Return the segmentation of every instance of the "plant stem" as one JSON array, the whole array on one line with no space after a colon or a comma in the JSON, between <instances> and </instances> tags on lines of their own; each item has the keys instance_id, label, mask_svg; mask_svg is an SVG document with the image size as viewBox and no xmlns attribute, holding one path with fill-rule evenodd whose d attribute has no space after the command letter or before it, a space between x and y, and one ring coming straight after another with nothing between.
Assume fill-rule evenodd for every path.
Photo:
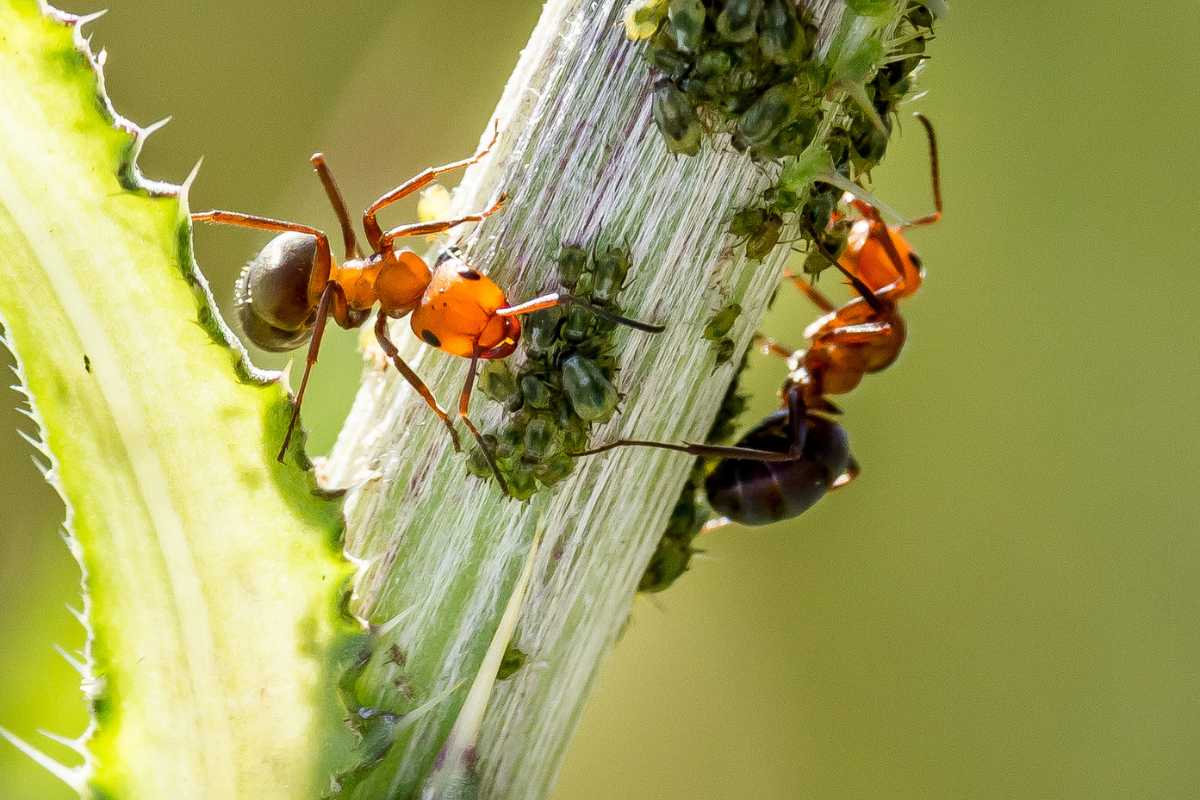
<instances>
[{"instance_id":1,"label":"plant stem","mask_svg":"<svg viewBox=\"0 0 1200 800\"><path fill-rule=\"evenodd\" d=\"M462 686L397 736L356 797L409 797L421 787L481 662L535 534L543 539L515 641L530 663L496 687L480 733L478 769L482 795L491 798L541 798L548 793L602 657L616 640L629 615L635 590L693 460L660 450L627 448L582 461L570 479L522 504L502 497L494 484L470 478L428 409L395 372L373 357L356 402L322 475L327 486L347 487L348 549L365 563L355 598L355 610L382 632L354 690L362 705L400 715L457 684ZM747 262L727 232L731 215L772 183L767 170L731 149L725 137L709 138L696 158L671 157L651 119L650 77L637 46L625 39L619 20L624 3L550 0L498 104L499 139L489 158L469 171L455 198L456 211L483 208L502 190L509 194L507 206L461 241L467 260L505 285L514 303L555 288L553 253L564 243L626 243L634 261L623 303L628 315L668 325L661 336L619 330L621 412L593 435L597 442L622 436L669 441L703 440L740 359L767 307L789 248L780 245L763 263ZM467 364L423 346L397 326L402 354L444 402L457 397ZM734 301L744 309L732 334L738 347L730 363L715 370L712 344L700 334L713 310ZM808 7L827 39L842 17L842 4L825 0ZM471 414L487 430L504 414L498 406L477 395Z\"/></svg>"}]
</instances>

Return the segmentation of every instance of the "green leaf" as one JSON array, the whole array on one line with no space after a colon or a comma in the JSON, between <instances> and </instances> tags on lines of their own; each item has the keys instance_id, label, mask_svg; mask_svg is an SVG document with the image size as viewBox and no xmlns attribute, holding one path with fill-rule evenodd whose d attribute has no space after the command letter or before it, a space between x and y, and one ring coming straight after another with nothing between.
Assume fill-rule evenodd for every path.
<instances>
[{"instance_id":1,"label":"green leaf","mask_svg":"<svg viewBox=\"0 0 1200 800\"><path fill-rule=\"evenodd\" d=\"M146 800L309 798L321 795L353 744L336 693L337 678L361 645L360 631L341 611L351 569L340 554L341 506L316 491L310 472L273 460L291 409L277 376L255 372L215 310L206 284L193 263L185 194L179 187L143 181L134 162L145 132L115 115L104 95L98 68L80 33L81 20L41 9L35 0L3 0L0 11L0 317L40 427L50 478L66 501L70 541L84 568L85 605L91 633L84 671L95 721L85 738L86 764L73 770L42 762L87 796ZM297 444L290 460L306 462Z\"/></svg>"}]
</instances>

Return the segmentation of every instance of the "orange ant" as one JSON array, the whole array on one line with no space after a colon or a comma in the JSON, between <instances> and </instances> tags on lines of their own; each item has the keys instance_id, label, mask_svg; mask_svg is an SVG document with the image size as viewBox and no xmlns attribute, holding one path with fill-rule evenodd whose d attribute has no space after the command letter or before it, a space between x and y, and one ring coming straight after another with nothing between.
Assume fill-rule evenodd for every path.
<instances>
[{"instance_id":1,"label":"orange ant","mask_svg":"<svg viewBox=\"0 0 1200 800\"><path fill-rule=\"evenodd\" d=\"M861 216L853 220L845 251L838 257L817 245L858 294L839 308L800 276L786 275L826 314L806 328L807 348L795 352L759 335L758 341L768 353L788 359L790 371L781 391L784 408L769 416L732 446L666 443L637 440L618 440L577 455L589 455L622 446L652 446L720 460L704 484L710 505L727 520L753 525L770 523L800 515L830 490L843 487L859 475L860 467L851 454L846 431L828 416L842 413L826 396L850 392L867 373L883 370L896 360L905 342L905 325L897 307L900 300L915 293L923 278L922 264L902 233L908 228L932 224L942 217L942 203L936 139L932 125L923 115L916 115L928 135L935 212L900 226L888 227L875 207L858 198L849 203Z\"/></svg>"},{"instance_id":2,"label":"orange ant","mask_svg":"<svg viewBox=\"0 0 1200 800\"><path fill-rule=\"evenodd\" d=\"M362 222L370 252L365 254L360 250L343 197L321 152L310 159L340 223L346 253L340 266L333 258L325 232L306 225L217 209L193 214L192 220L279 232L245 268L237 283L237 311L245 334L260 348L275 352L293 350L310 340L304 372L277 460L282 462L299 418L301 404L329 316L344 329L362 326L375 305L379 306L373 331L384 353L447 428L456 451L462 449L453 422L418 375L403 360L387 331L387 320L411 315L412 330L425 344L471 361L459 400L458 413L479 444L505 494L508 488L467 409L480 359L503 359L514 352L521 333L519 316L560 305L577 304L602 317L649 332L661 332L664 328L616 316L562 292L550 293L512 306L499 286L448 251L443 253L432 268L414 251L395 247L399 239L440 233L469 222L479 222L499 210L506 199L503 193L485 210L449 219L407 224L384 231L377 220L379 211L432 183L438 176L479 162L490 151L498 133L493 129L492 139L469 158L426 169L375 200L364 212Z\"/></svg>"}]
</instances>

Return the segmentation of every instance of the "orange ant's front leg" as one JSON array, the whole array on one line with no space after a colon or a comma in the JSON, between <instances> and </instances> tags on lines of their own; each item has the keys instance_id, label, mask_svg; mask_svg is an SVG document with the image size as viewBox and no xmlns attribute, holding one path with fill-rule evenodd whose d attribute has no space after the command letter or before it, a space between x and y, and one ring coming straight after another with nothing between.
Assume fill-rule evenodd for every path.
<instances>
[{"instance_id":1,"label":"orange ant's front leg","mask_svg":"<svg viewBox=\"0 0 1200 800\"><path fill-rule=\"evenodd\" d=\"M818 308L824 312L830 312L836 310L836 305L807 280L804 276L793 273L786 270L783 274L784 279L791 281L794 286L805 294Z\"/></svg>"},{"instance_id":2,"label":"orange ant's front leg","mask_svg":"<svg viewBox=\"0 0 1200 800\"><path fill-rule=\"evenodd\" d=\"M397 348L387 335L387 317L382 310L378 314L374 330L378 342L386 355L406 380L426 402L429 407L441 420L450 434L455 451L462 451L458 435L447 413L440 406L430 390L415 372L402 359Z\"/></svg>"},{"instance_id":3,"label":"orange ant's front leg","mask_svg":"<svg viewBox=\"0 0 1200 800\"><path fill-rule=\"evenodd\" d=\"M752 341L752 345L765 355L770 355L785 359L789 359L795 354L795 350L783 345L778 341L761 333L756 333Z\"/></svg>"},{"instance_id":4,"label":"orange ant's front leg","mask_svg":"<svg viewBox=\"0 0 1200 800\"><path fill-rule=\"evenodd\" d=\"M394 240L400 238L435 234L469 222L480 222L500 210L507 199L506 195L502 193L488 209L451 219L401 225L388 231L381 236L377 250L385 250L391 247Z\"/></svg>"},{"instance_id":5,"label":"orange ant's front leg","mask_svg":"<svg viewBox=\"0 0 1200 800\"><path fill-rule=\"evenodd\" d=\"M300 385L294 400L292 414L282 443L277 455L277 461L283 463L289 444L299 420L302 403L312 370L317 360L326 324L335 300L335 294L341 295L339 306L345 307L345 299L341 286L333 282L328 282L322 292L316 313L313 335L306 356L305 367Z\"/></svg>"},{"instance_id":6,"label":"orange ant's front leg","mask_svg":"<svg viewBox=\"0 0 1200 800\"><path fill-rule=\"evenodd\" d=\"M469 405L481 353L477 343L473 347L473 355L471 359L467 377L460 395L458 411L460 417L473 435L482 451L504 495L510 495L510 492L492 452L469 416Z\"/></svg>"},{"instance_id":7,"label":"orange ant's front leg","mask_svg":"<svg viewBox=\"0 0 1200 800\"><path fill-rule=\"evenodd\" d=\"M382 195L372 203L364 213L363 225L369 243L376 252L384 249L382 230L376 218L377 213L388 206L432 183L438 176L455 170L464 168L481 160L489 153L498 135L499 120L494 123L491 138L471 157L439 166L427 168L399 186Z\"/></svg>"}]
</instances>

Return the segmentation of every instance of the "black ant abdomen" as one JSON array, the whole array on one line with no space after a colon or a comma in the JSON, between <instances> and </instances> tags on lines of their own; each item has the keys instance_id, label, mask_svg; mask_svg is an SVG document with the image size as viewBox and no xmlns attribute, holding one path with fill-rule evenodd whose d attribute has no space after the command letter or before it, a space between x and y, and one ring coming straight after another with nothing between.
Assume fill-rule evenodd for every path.
<instances>
[{"instance_id":1,"label":"black ant abdomen","mask_svg":"<svg viewBox=\"0 0 1200 800\"><path fill-rule=\"evenodd\" d=\"M801 455L792 460L768 461L749 458L723 458L704 483L708 500L714 511L730 520L747 525L765 525L798 516L813 505L844 476L855 469L850 453L848 436L842 426L827 418L811 414L805 417L805 432ZM737 442L736 447L776 453L788 453L793 444L789 434L789 411L782 409L770 415Z\"/></svg>"},{"instance_id":2,"label":"black ant abdomen","mask_svg":"<svg viewBox=\"0 0 1200 800\"><path fill-rule=\"evenodd\" d=\"M299 232L285 232L275 237L243 268L235 286L235 303L239 320L246 335L255 345L267 351L278 352L293 350L308 340L312 335L316 309L309 296L310 281L316 258L317 241L315 237Z\"/></svg>"}]
</instances>

